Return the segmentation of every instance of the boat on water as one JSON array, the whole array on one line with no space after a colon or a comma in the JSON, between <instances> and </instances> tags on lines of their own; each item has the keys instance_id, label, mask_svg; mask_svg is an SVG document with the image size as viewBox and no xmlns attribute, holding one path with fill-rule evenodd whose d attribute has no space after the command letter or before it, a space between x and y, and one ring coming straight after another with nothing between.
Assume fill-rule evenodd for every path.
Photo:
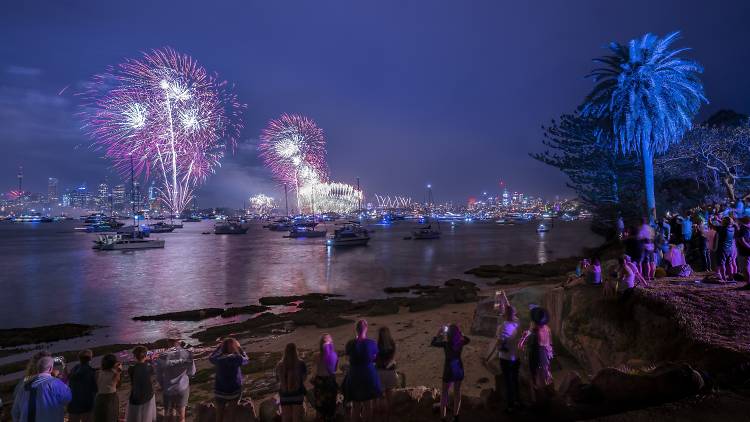
<instances>
[{"instance_id":1,"label":"boat on water","mask_svg":"<svg viewBox=\"0 0 750 422\"><path fill-rule=\"evenodd\" d=\"M168 223L160 222L157 223L149 226L150 232L155 233L167 233L172 232L176 229L175 228L174 226Z\"/></svg>"},{"instance_id":2,"label":"boat on water","mask_svg":"<svg viewBox=\"0 0 750 422\"><path fill-rule=\"evenodd\" d=\"M145 249L164 248L166 242L162 239L147 239L137 236L125 236L118 234L101 234L94 242L93 249L102 250L134 250Z\"/></svg>"},{"instance_id":3,"label":"boat on water","mask_svg":"<svg viewBox=\"0 0 750 422\"><path fill-rule=\"evenodd\" d=\"M501 218L497 220L496 219L495 223L501 225L515 225L515 224L512 220L504 219L506 218Z\"/></svg>"},{"instance_id":4,"label":"boat on water","mask_svg":"<svg viewBox=\"0 0 750 422\"><path fill-rule=\"evenodd\" d=\"M248 226L239 221L234 221L228 220L222 222L216 223L214 227L214 233L218 235L241 234L246 234L249 228Z\"/></svg>"},{"instance_id":5,"label":"boat on water","mask_svg":"<svg viewBox=\"0 0 750 422\"><path fill-rule=\"evenodd\" d=\"M550 226L546 225L542 223L538 225L537 230L536 228L537 233L542 233L551 231L550 230Z\"/></svg>"},{"instance_id":6,"label":"boat on water","mask_svg":"<svg viewBox=\"0 0 750 422\"><path fill-rule=\"evenodd\" d=\"M202 220L199 216L193 215L190 216L182 220L181 219L182 223L188 223L201 222Z\"/></svg>"},{"instance_id":7,"label":"boat on water","mask_svg":"<svg viewBox=\"0 0 750 422\"><path fill-rule=\"evenodd\" d=\"M271 231L288 231L292 229L293 225L290 219L286 218L282 218L274 221L264 226L264 228L268 228Z\"/></svg>"},{"instance_id":8,"label":"boat on water","mask_svg":"<svg viewBox=\"0 0 750 422\"><path fill-rule=\"evenodd\" d=\"M419 240L436 239L440 238L441 234L439 230L433 229L431 224L426 226L420 227L413 231L412 235L415 240Z\"/></svg>"},{"instance_id":9,"label":"boat on water","mask_svg":"<svg viewBox=\"0 0 750 422\"><path fill-rule=\"evenodd\" d=\"M347 224L342 227L335 230L333 235L328 238L326 242L327 246L339 247L356 246L365 246L370 240L369 232L358 224Z\"/></svg>"},{"instance_id":10,"label":"boat on water","mask_svg":"<svg viewBox=\"0 0 750 422\"><path fill-rule=\"evenodd\" d=\"M178 223L172 223L168 224L171 226L175 229L182 229L184 227L182 223L182 222Z\"/></svg>"},{"instance_id":11,"label":"boat on water","mask_svg":"<svg viewBox=\"0 0 750 422\"><path fill-rule=\"evenodd\" d=\"M325 237L328 232L324 230L322 231L315 230L314 226L304 225L295 225L290 231L289 235L284 237L293 238L312 238Z\"/></svg>"},{"instance_id":12,"label":"boat on water","mask_svg":"<svg viewBox=\"0 0 750 422\"><path fill-rule=\"evenodd\" d=\"M146 227L142 227L135 225L124 226L116 229L116 234L122 235L124 237L138 237L142 238L150 236L150 228Z\"/></svg>"}]
</instances>

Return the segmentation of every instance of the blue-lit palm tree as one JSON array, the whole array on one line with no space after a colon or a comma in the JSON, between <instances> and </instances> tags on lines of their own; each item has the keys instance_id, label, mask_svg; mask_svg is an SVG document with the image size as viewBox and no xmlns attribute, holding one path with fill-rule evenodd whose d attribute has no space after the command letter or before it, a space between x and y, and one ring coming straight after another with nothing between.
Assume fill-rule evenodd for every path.
<instances>
[{"instance_id":1,"label":"blue-lit palm tree","mask_svg":"<svg viewBox=\"0 0 750 422\"><path fill-rule=\"evenodd\" d=\"M603 122L598 134L600 141L611 141L614 149L625 154L636 152L642 159L647 211L651 219L655 218L653 155L665 152L670 145L680 141L684 133L691 128L692 121L702 102L707 102L699 75L703 69L698 63L678 57L688 48L671 49L670 45L680 36L678 31L661 38L649 33L638 39L633 39L626 46L612 41L608 47L610 54L593 60L603 66L592 71L588 76L593 78L597 85L587 97L583 106L583 115L596 118Z\"/></svg>"}]
</instances>

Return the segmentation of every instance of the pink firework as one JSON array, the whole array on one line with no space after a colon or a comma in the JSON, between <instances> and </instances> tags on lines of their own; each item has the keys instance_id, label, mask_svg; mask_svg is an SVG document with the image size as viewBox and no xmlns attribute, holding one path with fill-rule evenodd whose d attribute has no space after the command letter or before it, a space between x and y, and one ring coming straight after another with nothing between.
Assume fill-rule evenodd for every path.
<instances>
[{"instance_id":1,"label":"pink firework","mask_svg":"<svg viewBox=\"0 0 750 422\"><path fill-rule=\"evenodd\" d=\"M297 191L301 185L310 180L327 181L328 177L328 171L326 161L326 143L323 130L319 128L313 120L304 116L293 114L282 114L279 119L271 120L261 134L259 148L261 157L279 183L284 184Z\"/></svg>"},{"instance_id":2,"label":"pink firework","mask_svg":"<svg viewBox=\"0 0 750 422\"><path fill-rule=\"evenodd\" d=\"M219 81L216 75L211 75L191 57L167 47L146 53L139 59L127 59L124 63L108 68L106 72L95 76L82 95L86 101L82 114L86 123L84 128L118 170L129 175L132 162L137 175L156 175L162 183L160 188L161 198L174 214L180 214L193 197L193 192L219 164L226 151L234 149L242 127L241 113L244 108L226 81Z\"/></svg>"}]
</instances>

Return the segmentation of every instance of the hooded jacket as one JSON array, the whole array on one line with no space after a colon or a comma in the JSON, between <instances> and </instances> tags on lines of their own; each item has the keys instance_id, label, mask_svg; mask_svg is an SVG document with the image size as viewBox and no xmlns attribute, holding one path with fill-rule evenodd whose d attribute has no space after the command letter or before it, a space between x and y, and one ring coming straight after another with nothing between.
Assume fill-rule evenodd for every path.
<instances>
[{"instance_id":1,"label":"hooded jacket","mask_svg":"<svg viewBox=\"0 0 750 422\"><path fill-rule=\"evenodd\" d=\"M70 402L72 398L71 391L65 383L47 373L43 373L21 382L16 389L12 412L13 422L62 422L64 417L65 405Z\"/></svg>"}]
</instances>

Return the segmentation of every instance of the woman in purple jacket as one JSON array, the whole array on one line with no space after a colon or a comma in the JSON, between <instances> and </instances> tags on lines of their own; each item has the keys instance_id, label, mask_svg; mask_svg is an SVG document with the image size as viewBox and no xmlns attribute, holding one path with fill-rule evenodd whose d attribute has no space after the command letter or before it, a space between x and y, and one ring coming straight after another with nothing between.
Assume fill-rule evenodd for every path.
<instances>
[{"instance_id":1,"label":"woman in purple jacket","mask_svg":"<svg viewBox=\"0 0 750 422\"><path fill-rule=\"evenodd\" d=\"M247 355L241 347L238 341L233 338L226 338L222 342L210 356L209 361L216 366L215 384L214 388L216 408L217 422L223 422L224 411L227 404L237 404L241 397L242 389L242 377L241 366L248 364L249 360Z\"/></svg>"}]
</instances>

